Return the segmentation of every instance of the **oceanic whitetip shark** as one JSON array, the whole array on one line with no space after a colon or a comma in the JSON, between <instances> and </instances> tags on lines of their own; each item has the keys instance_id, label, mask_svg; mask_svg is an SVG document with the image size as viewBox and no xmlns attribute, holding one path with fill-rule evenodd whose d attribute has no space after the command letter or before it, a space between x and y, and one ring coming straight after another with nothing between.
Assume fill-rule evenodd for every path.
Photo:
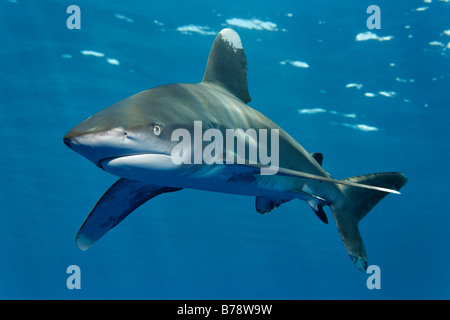
<instances>
[{"instance_id":1,"label":"oceanic whitetip shark","mask_svg":"<svg viewBox=\"0 0 450 320\"><path fill-rule=\"evenodd\" d=\"M266 213L295 198L306 201L321 221L328 222L323 206L330 207L343 243L354 264L362 271L368 268L367 256L358 227L359 221L383 198L389 193L397 193L407 182L406 176L399 172L380 173L335 180L322 167L322 153L309 153L281 128L264 115L247 105L250 101L247 83L247 62L239 35L231 29L224 29L217 35L211 50L202 82L195 84L169 84L150 89L131 96L99 112L76 126L64 136L64 143L106 171L121 178L104 193L82 225L76 237L76 245L84 251L139 206L158 195L189 188L256 197L256 210L260 213ZM227 129L257 130L275 130L278 135L276 142L279 149L276 170L269 174L262 174L261 169L268 167L258 156L256 162L245 159L234 149L220 149L224 154L215 155L217 160L228 158L230 154L241 161L216 161L209 164L192 161L178 162L173 161L173 148L179 145L181 139L173 139L173 133L179 129L195 138L195 123L202 123L201 135L212 128L226 136ZM245 146L249 147L262 142L246 137ZM219 138L201 141L201 147L216 143ZM185 156L199 151L193 150L184 150Z\"/></svg>"}]
</instances>

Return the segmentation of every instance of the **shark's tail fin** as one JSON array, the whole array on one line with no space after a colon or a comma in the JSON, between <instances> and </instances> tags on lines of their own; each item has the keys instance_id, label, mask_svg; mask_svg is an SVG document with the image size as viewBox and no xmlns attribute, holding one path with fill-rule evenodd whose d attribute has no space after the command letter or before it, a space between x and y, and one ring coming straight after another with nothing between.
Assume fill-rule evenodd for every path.
<instances>
[{"instance_id":1,"label":"shark's tail fin","mask_svg":"<svg viewBox=\"0 0 450 320\"><path fill-rule=\"evenodd\" d=\"M362 271L366 270L368 266L366 252L364 246L358 227L359 222L379 201L385 197L388 193L381 191L366 189L345 185L339 185L344 197L341 201L337 201L330 205L339 233L347 251L356 267ZM354 182L367 185L377 186L390 189L399 190L406 184L407 178L401 173L380 173L354 177L343 180L345 181Z\"/></svg>"}]
</instances>

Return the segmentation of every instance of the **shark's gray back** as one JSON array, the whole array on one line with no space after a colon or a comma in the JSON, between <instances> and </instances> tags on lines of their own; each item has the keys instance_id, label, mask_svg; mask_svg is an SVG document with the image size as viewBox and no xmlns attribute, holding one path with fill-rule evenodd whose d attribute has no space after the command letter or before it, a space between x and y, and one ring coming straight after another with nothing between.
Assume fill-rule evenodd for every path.
<instances>
[{"instance_id":1,"label":"shark's gray back","mask_svg":"<svg viewBox=\"0 0 450 320\"><path fill-rule=\"evenodd\" d=\"M273 129L279 129L279 166L286 168L325 176L329 176L311 155L294 139L279 126L260 112L250 107L221 87L210 83L203 83L196 84L171 84L155 88L141 93L143 100L157 102L159 111L158 115L166 114L164 121L175 128L183 127L196 121L202 121L203 131L212 128L219 129L225 138L227 129L241 129L245 131L252 129L256 130L265 129L269 131ZM155 105L151 109L155 109Z\"/></svg>"}]
</instances>

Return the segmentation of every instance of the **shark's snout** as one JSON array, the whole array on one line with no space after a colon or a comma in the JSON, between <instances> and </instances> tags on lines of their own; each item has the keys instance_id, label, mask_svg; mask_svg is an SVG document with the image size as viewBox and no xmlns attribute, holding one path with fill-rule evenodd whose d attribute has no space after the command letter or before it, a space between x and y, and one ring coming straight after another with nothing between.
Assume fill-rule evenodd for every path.
<instances>
[{"instance_id":1,"label":"shark's snout","mask_svg":"<svg viewBox=\"0 0 450 320\"><path fill-rule=\"evenodd\" d=\"M71 140L68 138L64 137L63 140L64 144L70 148L71 148Z\"/></svg>"},{"instance_id":2,"label":"shark's snout","mask_svg":"<svg viewBox=\"0 0 450 320\"><path fill-rule=\"evenodd\" d=\"M93 146L90 146L86 139L82 139L85 137L79 137L71 136L69 132L63 139L64 144L71 149L80 154L92 162L97 166L102 169L101 165L101 161L103 157L109 156L109 152L104 154L100 148L94 151Z\"/></svg>"},{"instance_id":3,"label":"shark's snout","mask_svg":"<svg viewBox=\"0 0 450 320\"><path fill-rule=\"evenodd\" d=\"M103 164L113 159L132 155L149 154L166 154L165 142L159 139L153 130L147 133L141 130L132 130L119 127L100 131L90 130L80 130L80 124L67 133L63 139L64 144L92 162L98 167L104 170L106 169Z\"/></svg>"},{"instance_id":4,"label":"shark's snout","mask_svg":"<svg viewBox=\"0 0 450 320\"><path fill-rule=\"evenodd\" d=\"M64 137L63 140L64 144L68 147L72 149L73 149L72 145L73 143L72 139L67 137Z\"/></svg>"}]
</instances>

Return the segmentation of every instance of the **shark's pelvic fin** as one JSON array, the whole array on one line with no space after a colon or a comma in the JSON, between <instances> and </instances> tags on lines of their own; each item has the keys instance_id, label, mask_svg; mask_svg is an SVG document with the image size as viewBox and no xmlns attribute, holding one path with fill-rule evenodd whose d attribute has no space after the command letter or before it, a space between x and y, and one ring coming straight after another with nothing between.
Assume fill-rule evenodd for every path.
<instances>
[{"instance_id":1,"label":"shark's pelvic fin","mask_svg":"<svg viewBox=\"0 0 450 320\"><path fill-rule=\"evenodd\" d=\"M111 229L121 222L125 218L134 210L141 205L152 198L160 194L170 192L181 190L180 188L173 188L154 185L146 185L142 183L121 178L109 188L97 203L84 222L77 234L76 239L77 246L82 250L86 250Z\"/></svg>"},{"instance_id":2,"label":"shark's pelvic fin","mask_svg":"<svg viewBox=\"0 0 450 320\"><path fill-rule=\"evenodd\" d=\"M339 185L344 197L340 200L335 202L330 205L340 236L351 259L359 270L365 271L368 266L366 252L364 246L358 227L359 221L382 199L387 195L387 193L369 189L355 188L345 185ZM368 185L378 185L390 189L399 190L406 184L407 180L405 176L401 173L394 172L392 173L383 173L373 174L349 178L344 180L356 183Z\"/></svg>"},{"instance_id":3,"label":"shark's pelvic fin","mask_svg":"<svg viewBox=\"0 0 450 320\"><path fill-rule=\"evenodd\" d=\"M239 35L231 29L223 29L217 36L210 52L203 80L203 82L215 84L223 88L247 104L251 101L248 91L247 76L247 63L245 53Z\"/></svg>"},{"instance_id":4,"label":"shark's pelvic fin","mask_svg":"<svg viewBox=\"0 0 450 320\"><path fill-rule=\"evenodd\" d=\"M270 212L278 207L282 204L291 200L291 199L272 198L266 197L256 197L255 206L258 213L264 214Z\"/></svg>"}]
</instances>

